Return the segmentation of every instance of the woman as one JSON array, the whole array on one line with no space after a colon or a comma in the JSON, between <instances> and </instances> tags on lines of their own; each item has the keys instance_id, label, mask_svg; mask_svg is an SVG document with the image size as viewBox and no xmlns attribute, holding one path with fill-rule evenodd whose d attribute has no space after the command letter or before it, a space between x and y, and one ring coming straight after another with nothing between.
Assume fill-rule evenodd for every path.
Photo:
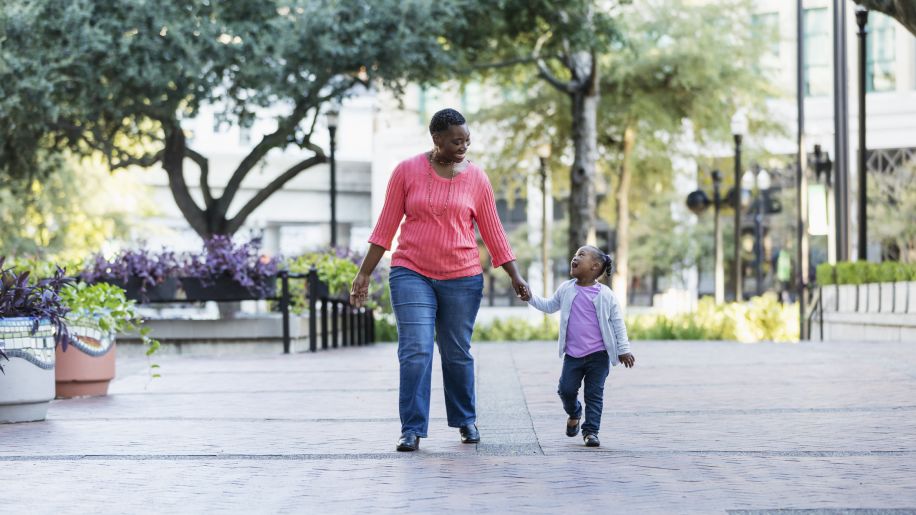
<instances>
[{"instance_id":1,"label":"woman","mask_svg":"<svg viewBox=\"0 0 916 515\"><path fill-rule=\"evenodd\" d=\"M359 307L366 300L371 274L399 229L398 247L392 257L389 282L398 331L398 356L400 364L400 384L399 407L402 433L397 445L397 451L415 451L419 446L419 438L427 437L434 339L438 345L441 359L448 426L459 428L462 443L479 443L480 437L476 424L473 357L470 352L471 336L482 296L483 280L474 227L475 223L492 258L492 265L506 270L518 297L526 296L528 287L516 268L515 259L497 214L492 187L484 172L465 158L471 137L464 116L452 109L444 109L433 115L429 128L435 148L399 163L390 178L383 209L369 240L370 248L351 287L351 303Z\"/></svg>"}]
</instances>

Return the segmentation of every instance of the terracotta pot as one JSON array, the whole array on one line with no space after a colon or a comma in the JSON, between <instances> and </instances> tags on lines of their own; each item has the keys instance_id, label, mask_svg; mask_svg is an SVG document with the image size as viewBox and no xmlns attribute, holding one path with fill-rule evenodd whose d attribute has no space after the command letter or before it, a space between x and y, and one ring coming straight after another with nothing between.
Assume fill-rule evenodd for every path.
<instances>
[{"instance_id":1,"label":"terracotta pot","mask_svg":"<svg viewBox=\"0 0 916 515\"><path fill-rule=\"evenodd\" d=\"M103 396L107 394L109 384L115 375L115 339L113 333L102 331L97 324L81 321L67 325L73 338L65 351L59 345L56 351L56 398L66 398L90 396Z\"/></svg>"},{"instance_id":2,"label":"terracotta pot","mask_svg":"<svg viewBox=\"0 0 916 515\"><path fill-rule=\"evenodd\" d=\"M10 360L1 362L5 372L0 375L0 423L40 421L45 419L49 403L54 398L54 372L55 356L54 329L48 322L40 323L37 331L32 334L33 320L28 318L0 318L0 346Z\"/></svg>"}]
</instances>

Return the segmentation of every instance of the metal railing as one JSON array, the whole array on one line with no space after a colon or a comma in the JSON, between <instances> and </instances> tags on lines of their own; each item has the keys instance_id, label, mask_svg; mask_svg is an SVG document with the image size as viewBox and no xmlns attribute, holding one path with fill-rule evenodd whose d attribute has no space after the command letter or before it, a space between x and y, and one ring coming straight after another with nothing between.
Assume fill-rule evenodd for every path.
<instances>
[{"instance_id":1,"label":"metal railing","mask_svg":"<svg viewBox=\"0 0 916 515\"><path fill-rule=\"evenodd\" d=\"M240 295L232 298L225 297L213 298L200 297L193 300L183 299L148 299L138 300L139 304L189 304L211 300L216 301L232 302L246 300L262 300L277 301L282 317L282 332L283 354L290 354L292 341L290 328L291 318L291 303L290 280L305 280L305 299L308 307L309 327L309 352L317 352L320 337L321 349L355 346L361 346L374 342L374 314L372 309L365 307L357 308L351 305L346 297L332 297L318 277L316 268L312 266L308 273L291 273L287 271L280 271L277 276L280 280L279 294L272 296ZM319 323L321 329L320 334L318 330ZM330 324L330 335L328 330Z\"/></svg>"}]
</instances>

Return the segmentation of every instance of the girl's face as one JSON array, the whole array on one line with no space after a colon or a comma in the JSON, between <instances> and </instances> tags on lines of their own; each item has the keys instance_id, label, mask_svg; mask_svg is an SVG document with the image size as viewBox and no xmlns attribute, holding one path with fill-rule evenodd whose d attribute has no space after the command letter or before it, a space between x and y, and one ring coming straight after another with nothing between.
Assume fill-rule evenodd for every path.
<instances>
[{"instance_id":1,"label":"girl's face","mask_svg":"<svg viewBox=\"0 0 916 515\"><path fill-rule=\"evenodd\" d=\"M433 140L438 150L438 158L443 161L449 161L459 163L464 160L467 151L470 144L470 134L466 124L462 125L452 125L446 130L433 135Z\"/></svg>"},{"instance_id":2,"label":"girl's face","mask_svg":"<svg viewBox=\"0 0 916 515\"><path fill-rule=\"evenodd\" d=\"M588 246L583 246L577 250L571 261L570 276L581 281L591 281L597 278L603 265L592 248Z\"/></svg>"}]
</instances>

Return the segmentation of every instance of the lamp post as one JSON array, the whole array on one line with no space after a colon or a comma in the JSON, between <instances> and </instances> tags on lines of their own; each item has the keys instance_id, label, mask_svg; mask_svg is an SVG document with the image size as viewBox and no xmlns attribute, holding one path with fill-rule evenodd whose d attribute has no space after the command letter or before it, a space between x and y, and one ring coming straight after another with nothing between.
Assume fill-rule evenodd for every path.
<instances>
[{"instance_id":1,"label":"lamp post","mask_svg":"<svg viewBox=\"0 0 916 515\"><path fill-rule=\"evenodd\" d=\"M741 147L743 135L747 130L747 120L743 112L739 110L733 117L731 121L731 128L735 144L734 165L734 181L735 195L733 196L734 220L734 279L735 301L740 303L743 299L742 282L742 267L740 251L741 211L741 194L740 190L741 178Z\"/></svg>"},{"instance_id":2,"label":"lamp post","mask_svg":"<svg viewBox=\"0 0 916 515\"><path fill-rule=\"evenodd\" d=\"M722 230L719 216L722 198L720 194L720 188L722 177L720 170L712 170L713 188L713 197L711 201L703 190L697 190L689 194L687 198L687 206L694 214L700 215L711 203L714 207L714 287L716 304L722 304L724 300L724 278L722 234Z\"/></svg>"},{"instance_id":3,"label":"lamp post","mask_svg":"<svg viewBox=\"0 0 916 515\"><path fill-rule=\"evenodd\" d=\"M336 173L335 138L339 120L339 108L336 104L332 104L326 115L330 141L330 244L333 249L337 246L337 228L336 205L336 197L337 193L336 186Z\"/></svg>"},{"instance_id":4,"label":"lamp post","mask_svg":"<svg viewBox=\"0 0 916 515\"><path fill-rule=\"evenodd\" d=\"M867 260L867 215L866 146L866 68L867 64L866 55L868 9L857 5L855 14L858 27L858 102L859 106L858 119L858 248L858 259L863 261Z\"/></svg>"},{"instance_id":5,"label":"lamp post","mask_svg":"<svg viewBox=\"0 0 916 515\"><path fill-rule=\"evenodd\" d=\"M804 49L804 12L802 0L796 0L796 36L797 40L796 57L796 91L797 113L797 160L796 164L797 224L796 272L799 306L800 340L808 338L807 309L808 258L809 252L807 232L808 228L807 175L806 177L807 161L805 145L804 77L805 54Z\"/></svg>"},{"instance_id":6,"label":"lamp post","mask_svg":"<svg viewBox=\"0 0 916 515\"><path fill-rule=\"evenodd\" d=\"M836 173L830 194L833 198L832 232L833 240L829 254L832 258L829 262L846 261L849 257L849 217L848 213L849 199L848 172L849 168L848 159L849 154L848 105L847 50L846 38L847 32L846 0L833 0L834 25L833 23L834 88L834 166Z\"/></svg>"},{"instance_id":7,"label":"lamp post","mask_svg":"<svg viewBox=\"0 0 916 515\"><path fill-rule=\"evenodd\" d=\"M551 146L549 142L538 146L539 168L542 194L541 227L541 248L542 274L544 293L545 298L550 296L548 281L549 276L548 269L549 258L548 249L548 230L547 201L548 197L547 184L547 161L551 154Z\"/></svg>"}]
</instances>

